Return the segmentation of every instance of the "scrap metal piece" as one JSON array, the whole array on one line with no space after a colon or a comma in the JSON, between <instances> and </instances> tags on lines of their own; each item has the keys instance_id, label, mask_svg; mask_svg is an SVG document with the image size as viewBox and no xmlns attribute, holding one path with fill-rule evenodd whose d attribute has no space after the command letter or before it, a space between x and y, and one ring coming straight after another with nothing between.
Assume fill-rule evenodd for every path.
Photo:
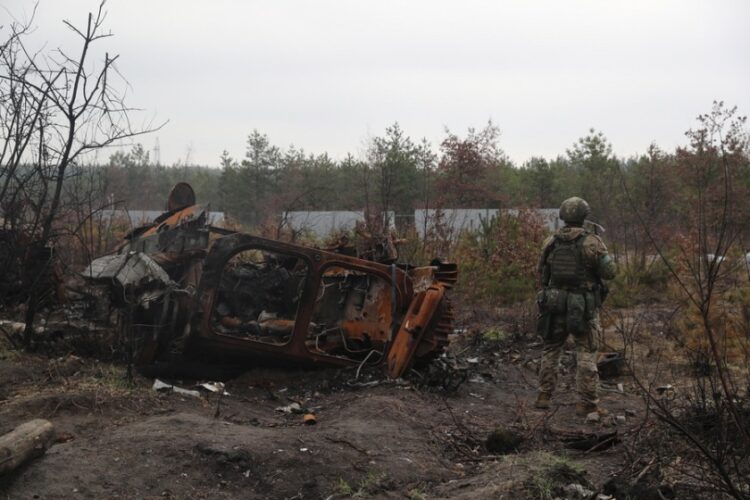
<instances>
[{"instance_id":1,"label":"scrap metal piece","mask_svg":"<svg viewBox=\"0 0 750 500\"><path fill-rule=\"evenodd\" d=\"M294 413L303 413L304 410L298 402L294 402L289 405L275 408L275 410L280 412L289 414Z\"/></svg>"},{"instance_id":2,"label":"scrap metal piece","mask_svg":"<svg viewBox=\"0 0 750 500\"><path fill-rule=\"evenodd\" d=\"M200 394L198 391L185 389L171 384L168 384L158 379L155 379L153 384L152 389L159 392L174 392L178 394L194 397L200 398Z\"/></svg>"},{"instance_id":3,"label":"scrap metal piece","mask_svg":"<svg viewBox=\"0 0 750 500\"><path fill-rule=\"evenodd\" d=\"M130 252L122 254L107 255L94 260L83 273L84 277L95 280L108 280L116 282L123 287L137 287L147 285L155 282L166 286L173 285L172 281L162 267L146 254L139 252Z\"/></svg>"},{"instance_id":4,"label":"scrap metal piece","mask_svg":"<svg viewBox=\"0 0 750 500\"><path fill-rule=\"evenodd\" d=\"M230 393L225 390L225 384L221 382L205 382L197 386L206 390L214 393L218 393L225 396L230 396Z\"/></svg>"},{"instance_id":5,"label":"scrap metal piece","mask_svg":"<svg viewBox=\"0 0 750 500\"><path fill-rule=\"evenodd\" d=\"M168 197L167 206L167 210L170 211L178 210L196 204L196 197L193 189L187 182L178 182L172 189Z\"/></svg>"}]
</instances>

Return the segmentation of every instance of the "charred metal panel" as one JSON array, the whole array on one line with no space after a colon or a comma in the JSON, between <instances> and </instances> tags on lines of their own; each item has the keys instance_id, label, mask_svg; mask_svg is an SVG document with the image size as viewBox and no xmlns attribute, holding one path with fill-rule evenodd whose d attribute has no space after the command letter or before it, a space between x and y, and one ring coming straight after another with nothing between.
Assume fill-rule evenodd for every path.
<instances>
[{"instance_id":1,"label":"charred metal panel","mask_svg":"<svg viewBox=\"0 0 750 500\"><path fill-rule=\"evenodd\" d=\"M443 286L437 284L417 294L411 304L408 312L395 338L387 359L387 372L390 377L397 378L401 376L409 366L425 334L434 326L434 322L439 318L440 310L445 291Z\"/></svg>"}]
</instances>

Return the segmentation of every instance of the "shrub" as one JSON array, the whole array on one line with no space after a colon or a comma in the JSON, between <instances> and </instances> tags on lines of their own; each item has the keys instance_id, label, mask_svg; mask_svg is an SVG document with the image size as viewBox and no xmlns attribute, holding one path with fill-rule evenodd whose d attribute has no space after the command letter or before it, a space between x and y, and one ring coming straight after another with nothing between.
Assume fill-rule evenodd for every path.
<instances>
[{"instance_id":1,"label":"shrub","mask_svg":"<svg viewBox=\"0 0 750 500\"><path fill-rule=\"evenodd\" d=\"M671 277L669 270L660 258L653 258L651 262L644 265L632 260L618 261L618 273L609 286L611 293L607 304L615 307L631 307L638 304L655 302L662 299L667 292Z\"/></svg>"},{"instance_id":2,"label":"shrub","mask_svg":"<svg viewBox=\"0 0 750 500\"><path fill-rule=\"evenodd\" d=\"M535 294L537 280L536 273L537 263L546 233L545 227L537 215L529 211L521 211L516 215L503 213L492 219L483 222L479 230L474 232L465 232L460 236L452 255L460 270L460 277L456 292L473 302L492 302L498 304L508 304L530 299Z\"/></svg>"}]
</instances>

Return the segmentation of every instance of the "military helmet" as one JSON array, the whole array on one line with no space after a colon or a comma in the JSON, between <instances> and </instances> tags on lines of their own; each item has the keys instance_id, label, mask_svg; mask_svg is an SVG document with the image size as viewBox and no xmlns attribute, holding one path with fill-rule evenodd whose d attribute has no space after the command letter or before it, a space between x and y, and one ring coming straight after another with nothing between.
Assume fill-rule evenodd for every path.
<instances>
[{"instance_id":1,"label":"military helmet","mask_svg":"<svg viewBox=\"0 0 750 500\"><path fill-rule=\"evenodd\" d=\"M591 211L589 204L581 198L577 197L571 197L562 202L559 212L559 218L568 223L577 223L582 224Z\"/></svg>"}]
</instances>

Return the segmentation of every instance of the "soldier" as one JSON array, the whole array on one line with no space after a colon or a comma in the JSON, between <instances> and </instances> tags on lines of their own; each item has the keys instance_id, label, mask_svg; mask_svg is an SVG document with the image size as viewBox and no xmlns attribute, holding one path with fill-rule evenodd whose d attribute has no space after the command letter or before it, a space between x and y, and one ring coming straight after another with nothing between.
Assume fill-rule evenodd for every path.
<instances>
[{"instance_id":1,"label":"soldier","mask_svg":"<svg viewBox=\"0 0 750 500\"><path fill-rule=\"evenodd\" d=\"M563 346L569 334L574 336L577 355L576 385L580 400L576 406L577 415L585 415L598 410L598 374L596 360L601 333L599 310L608 290L602 281L614 278L616 270L604 244L598 236L584 228L584 221L591 211L588 203L581 198L574 197L563 201L558 215L566 225L545 241L538 265L538 270L543 288L538 297L540 311L538 329L544 340L539 379L540 390L535 406L542 409L549 408L557 380L558 365Z\"/></svg>"}]
</instances>

